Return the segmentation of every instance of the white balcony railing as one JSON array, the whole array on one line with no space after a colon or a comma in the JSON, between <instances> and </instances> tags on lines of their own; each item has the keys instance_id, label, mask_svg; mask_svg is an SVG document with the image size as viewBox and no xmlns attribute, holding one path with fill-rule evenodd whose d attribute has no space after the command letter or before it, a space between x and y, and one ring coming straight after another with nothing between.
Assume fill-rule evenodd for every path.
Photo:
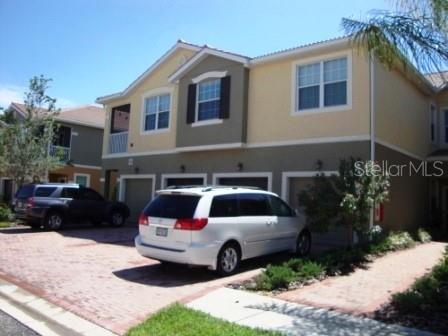
<instances>
[{"instance_id":1,"label":"white balcony railing","mask_svg":"<svg viewBox=\"0 0 448 336\"><path fill-rule=\"evenodd\" d=\"M61 146L51 145L50 148L50 155L53 156L58 156L62 162L66 162L70 160L70 147L65 147Z\"/></svg>"},{"instance_id":2,"label":"white balcony railing","mask_svg":"<svg viewBox=\"0 0 448 336\"><path fill-rule=\"evenodd\" d=\"M128 136L128 132L121 132L119 133L114 133L109 135L109 154L122 153L126 152L127 150Z\"/></svg>"}]
</instances>

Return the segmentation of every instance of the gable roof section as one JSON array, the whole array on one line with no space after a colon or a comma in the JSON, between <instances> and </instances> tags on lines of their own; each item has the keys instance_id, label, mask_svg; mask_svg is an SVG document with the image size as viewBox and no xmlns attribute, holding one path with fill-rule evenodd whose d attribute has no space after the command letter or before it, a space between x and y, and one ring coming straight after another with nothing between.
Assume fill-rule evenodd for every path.
<instances>
[{"instance_id":1,"label":"gable roof section","mask_svg":"<svg viewBox=\"0 0 448 336\"><path fill-rule=\"evenodd\" d=\"M62 122L78 125L96 128L104 129L105 121L105 111L103 108L93 105L83 105L77 107L62 109L59 114L55 116L55 120ZM13 102L10 106L12 108L20 114L25 117L27 115L26 106L23 104ZM41 110L38 112L44 113L46 110Z\"/></svg>"},{"instance_id":2,"label":"gable roof section","mask_svg":"<svg viewBox=\"0 0 448 336\"><path fill-rule=\"evenodd\" d=\"M448 71L443 71L441 72L436 72L428 74L425 75L426 79L435 87L437 91L441 91L446 88L448 88Z\"/></svg>"},{"instance_id":3,"label":"gable roof section","mask_svg":"<svg viewBox=\"0 0 448 336\"><path fill-rule=\"evenodd\" d=\"M241 63L248 68L250 62L250 58L245 56L209 47L210 46L204 45L199 52L192 57L185 63L176 70L173 74L169 76L168 80L171 82L175 82L186 72L193 67L199 63L209 55L215 56L226 59L236 62Z\"/></svg>"},{"instance_id":4,"label":"gable roof section","mask_svg":"<svg viewBox=\"0 0 448 336\"><path fill-rule=\"evenodd\" d=\"M98 97L95 102L101 104L106 102L109 100L118 98L126 96L128 93L142 82L160 65L178 50L181 49L186 49L194 51L198 51L202 48L193 44L187 43L179 39L176 44L172 47L163 55L135 80L124 90L120 92L104 96Z\"/></svg>"}]
</instances>

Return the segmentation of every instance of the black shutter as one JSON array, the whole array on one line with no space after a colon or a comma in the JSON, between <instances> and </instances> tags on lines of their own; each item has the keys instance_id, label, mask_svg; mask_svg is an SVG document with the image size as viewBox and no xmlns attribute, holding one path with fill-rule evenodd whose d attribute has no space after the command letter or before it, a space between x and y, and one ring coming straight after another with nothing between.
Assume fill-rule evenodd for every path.
<instances>
[{"instance_id":1,"label":"black shutter","mask_svg":"<svg viewBox=\"0 0 448 336\"><path fill-rule=\"evenodd\" d=\"M190 84L188 87L188 93L187 112L187 125L195 122L196 99L196 84Z\"/></svg>"},{"instance_id":2,"label":"black shutter","mask_svg":"<svg viewBox=\"0 0 448 336\"><path fill-rule=\"evenodd\" d=\"M221 119L225 119L229 118L230 110L230 76L226 76L221 79L221 85L220 106L220 117Z\"/></svg>"}]
</instances>

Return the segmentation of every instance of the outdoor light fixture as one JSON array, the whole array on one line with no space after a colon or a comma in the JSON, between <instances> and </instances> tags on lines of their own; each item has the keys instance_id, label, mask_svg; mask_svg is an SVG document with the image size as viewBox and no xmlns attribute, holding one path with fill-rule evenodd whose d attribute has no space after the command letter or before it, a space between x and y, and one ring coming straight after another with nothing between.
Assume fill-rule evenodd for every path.
<instances>
[{"instance_id":1,"label":"outdoor light fixture","mask_svg":"<svg viewBox=\"0 0 448 336\"><path fill-rule=\"evenodd\" d=\"M137 174L139 173L139 167L137 166L135 167L134 168L134 173Z\"/></svg>"},{"instance_id":2,"label":"outdoor light fixture","mask_svg":"<svg viewBox=\"0 0 448 336\"><path fill-rule=\"evenodd\" d=\"M184 173L186 169L185 165L182 164L180 167L181 174L182 173Z\"/></svg>"},{"instance_id":3,"label":"outdoor light fixture","mask_svg":"<svg viewBox=\"0 0 448 336\"><path fill-rule=\"evenodd\" d=\"M243 163L241 162L240 161L237 165L237 169L238 171L242 171L243 169Z\"/></svg>"},{"instance_id":4,"label":"outdoor light fixture","mask_svg":"<svg viewBox=\"0 0 448 336\"><path fill-rule=\"evenodd\" d=\"M322 160L318 159L316 162L316 170L320 170L319 171L322 169L323 165L323 164Z\"/></svg>"}]
</instances>

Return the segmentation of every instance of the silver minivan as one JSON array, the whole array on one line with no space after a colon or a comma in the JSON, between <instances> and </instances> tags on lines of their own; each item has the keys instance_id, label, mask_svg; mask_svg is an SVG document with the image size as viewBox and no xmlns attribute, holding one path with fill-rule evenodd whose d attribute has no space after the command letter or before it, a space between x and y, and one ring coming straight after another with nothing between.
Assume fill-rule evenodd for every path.
<instances>
[{"instance_id":1,"label":"silver minivan","mask_svg":"<svg viewBox=\"0 0 448 336\"><path fill-rule=\"evenodd\" d=\"M222 275L230 275L236 271L241 260L282 251L290 251L302 256L309 252L311 245L311 235L305 224L305 217L298 214L274 193L243 187L181 187L158 191L156 196L145 208L139 219L139 234L135 239L135 244L139 253L143 256L161 261L204 266L217 271Z\"/></svg>"}]
</instances>

